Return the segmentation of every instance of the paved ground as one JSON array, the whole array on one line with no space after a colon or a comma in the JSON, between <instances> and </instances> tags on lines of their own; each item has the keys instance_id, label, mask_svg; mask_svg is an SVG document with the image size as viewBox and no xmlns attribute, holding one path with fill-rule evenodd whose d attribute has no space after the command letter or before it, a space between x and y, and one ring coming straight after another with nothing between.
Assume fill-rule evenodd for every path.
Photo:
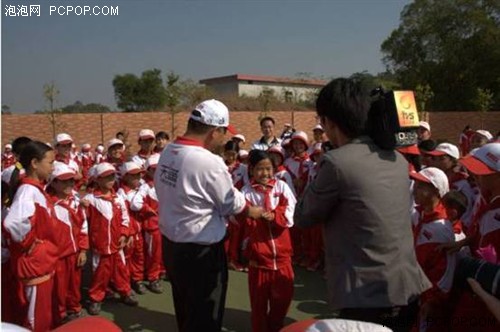
<instances>
[{"instance_id":1,"label":"paved ground","mask_svg":"<svg viewBox=\"0 0 500 332\"><path fill-rule=\"evenodd\" d=\"M116 301L104 302L101 315L112 320L125 331L176 331L173 304L169 282L162 282L165 292L159 295L150 293L138 296L140 303L138 307L128 307ZM332 318L331 313L325 301L326 297L326 287L324 279L316 272L310 272L300 268L296 268L294 299L286 319L286 324L309 318ZM250 317L250 308L246 273L230 271L229 282L223 331L251 332Z\"/></svg>"}]
</instances>

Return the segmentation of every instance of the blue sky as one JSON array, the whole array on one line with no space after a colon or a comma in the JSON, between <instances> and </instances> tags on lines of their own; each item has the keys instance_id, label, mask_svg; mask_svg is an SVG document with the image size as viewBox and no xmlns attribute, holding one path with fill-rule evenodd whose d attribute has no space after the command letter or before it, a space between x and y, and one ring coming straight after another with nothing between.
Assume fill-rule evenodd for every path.
<instances>
[{"instance_id":1,"label":"blue sky","mask_svg":"<svg viewBox=\"0 0 500 332\"><path fill-rule=\"evenodd\" d=\"M207 0L161 1L143 0L111 1L65 1L27 0L23 1L2 1L1 45L2 67L2 104L8 105L13 112L30 112L46 107L42 94L44 84L54 82L60 91L58 106L64 106L78 100L84 103L96 102L116 108L112 80L116 74L132 73L139 75L146 69L159 68L164 73L171 69L185 78L200 79L237 73L279 76L293 76L299 72L308 72L318 76L347 76L355 72L366 70L374 74L384 70L380 48L382 42L399 23L400 12L410 0L318 0L300 1L278 0L273 1L227 0L223 1ZM50 6L118 6L118 15L58 15L55 11L50 16ZM6 5L40 5L40 16L22 17L6 16Z\"/></svg>"}]
</instances>

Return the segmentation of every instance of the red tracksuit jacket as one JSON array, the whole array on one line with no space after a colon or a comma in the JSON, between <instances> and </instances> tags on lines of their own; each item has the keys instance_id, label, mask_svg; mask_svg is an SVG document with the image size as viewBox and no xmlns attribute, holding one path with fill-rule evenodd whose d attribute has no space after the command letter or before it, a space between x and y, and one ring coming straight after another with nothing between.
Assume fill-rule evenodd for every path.
<instances>
[{"instance_id":1,"label":"red tracksuit jacket","mask_svg":"<svg viewBox=\"0 0 500 332\"><path fill-rule=\"evenodd\" d=\"M418 214L418 223L414 229L415 243L415 248L417 260L428 278L432 283L433 287L422 294L422 301L426 301L430 299L445 299L451 288L457 259L456 254L448 254L444 251L437 251L436 249L439 245L456 241L453 228L451 223L447 218L444 206L440 203L431 214L423 213L422 209L418 206L416 208Z\"/></svg>"},{"instance_id":2,"label":"red tracksuit jacket","mask_svg":"<svg viewBox=\"0 0 500 332\"><path fill-rule=\"evenodd\" d=\"M55 215L57 219L62 227L61 237L58 242L61 249L60 257L65 257L72 254L78 253L82 250L86 250L89 248L88 229L87 217L83 208L79 203L79 199L75 196L71 196L64 200L60 199L56 196L49 193L51 200L54 205Z\"/></svg>"},{"instance_id":3,"label":"red tracksuit jacket","mask_svg":"<svg viewBox=\"0 0 500 332\"><path fill-rule=\"evenodd\" d=\"M42 276L53 272L60 253L58 244L61 237L61 228L54 216L55 214L53 206L48 196L44 191L41 183L29 178L23 178L14 198L8 214L4 220L4 224L5 229L9 234L12 241L11 254L14 259L22 259L23 264L17 264L17 274L20 279L29 279ZM28 255L26 253L36 240L39 240L43 242L36 244L32 252Z\"/></svg>"},{"instance_id":4,"label":"red tracksuit jacket","mask_svg":"<svg viewBox=\"0 0 500 332\"><path fill-rule=\"evenodd\" d=\"M246 223L248 238L248 243L245 251L249 260L251 265L260 268L273 270L277 270L284 265L291 264L292 248L289 231L289 228L293 226L293 216L296 200L288 185L284 181L272 179L266 186L259 185L253 182L243 187L242 191L248 203L254 206L261 206L267 211L272 211L275 215L275 219L271 221L264 220L246 219Z\"/></svg>"},{"instance_id":5,"label":"red tracksuit jacket","mask_svg":"<svg viewBox=\"0 0 500 332\"><path fill-rule=\"evenodd\" d=\"M104 197L97 188L93 193L87 195L83 198L89 202L89 206L86 211L89 223L89 233L90 245L93 251L101 255L108 255L116 253L119 249L119 237L129 235L129 217L126 205L122 198L112 192L111 197Z\"/></svg>"}]
</instances>

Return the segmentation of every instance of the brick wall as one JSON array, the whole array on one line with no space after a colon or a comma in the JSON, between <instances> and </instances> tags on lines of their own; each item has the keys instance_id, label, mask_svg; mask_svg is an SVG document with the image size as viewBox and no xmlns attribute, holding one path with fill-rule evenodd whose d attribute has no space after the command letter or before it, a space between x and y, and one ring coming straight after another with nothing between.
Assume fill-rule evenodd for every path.
<instances>
[{"instance_id":1,"label":"brick wall","mask_svg":"<svg viewBox=\"0 0 500 332\"><path fill-rule=\"evenodd\" d=\"M170 134L172 130L171 114L167 113L115 113L93 114L64 114L56 117L56 133L63 132L69 133L78 145L85 143L90 143L94 146L101 142L105 142L114 136L116 132L126 130L130 133L129 140L134 148L138 147L135 143L136 137L140 129L147 128L157 131L162 130L166 131ZM423 118L430 122L434 138L447 140L456 144L460 133L467 124L476 129L483 127L494 135L500 130L500 112L488 112L482 120L478 113L466 112L444 112L440 113L426 113ZM53 139L53 129L47 115L31 114L29 115L2 115L2 146L19 136L27 136L51 143ZM242 111L231 113L231 122L247 139L246 147L261 136L260 129L258 124L259 112ZM305 130L309 135L316 122L315 112L294 112L294 119L295 127L300 130ZM284 123L292 121L292 112L276 111L269 114L276 119L276 131L279 136ZM185 131L188 113L183 112L175 115L175 135L180 135Z\"/></svg>"}]
</instances>

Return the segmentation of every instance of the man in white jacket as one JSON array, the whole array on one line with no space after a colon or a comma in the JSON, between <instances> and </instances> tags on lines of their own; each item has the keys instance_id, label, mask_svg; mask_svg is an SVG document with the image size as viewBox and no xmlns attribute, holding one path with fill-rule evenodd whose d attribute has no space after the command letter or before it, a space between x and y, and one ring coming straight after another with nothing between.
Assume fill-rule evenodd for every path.
<instances>
[{"instance_id":1,"label":"man in white jacket","mask_svg":"<svg viewBox=\"0 0 500 332\"><path fill-rule=\"evenodd\" d=\"M237 214L244 213L258 219L263 213L261 208L247 206L244 196L233 186L231 177L221 157L213 153L221 150L225 142L225 132L232 129L229 125L229 112L226 106L214 99L201 102L191 113L185 135L178 138L162 152L155 175L155 186L159 203L159 225L163 238L164 262L170 278L178 327L179 331L221 331L228 277L226 255L223 244L226 231L226 217Z\"/></svg>"}]
</instances>

